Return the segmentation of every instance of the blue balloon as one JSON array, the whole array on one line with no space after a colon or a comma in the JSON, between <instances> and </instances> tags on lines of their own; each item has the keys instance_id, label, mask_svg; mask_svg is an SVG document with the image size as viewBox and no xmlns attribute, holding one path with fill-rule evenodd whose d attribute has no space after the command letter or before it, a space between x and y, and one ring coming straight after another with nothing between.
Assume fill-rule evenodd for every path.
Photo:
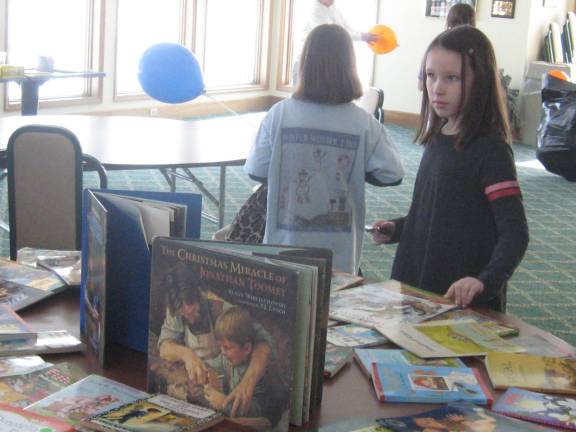
<instances>
[{"instance_id":1,"label":"blue balloon","mask_svg":"<svg viewBox=\"0 0 576 432\"><path fill-rule=\"evenodd\" d=\"M143 90L151 97L159 101L167 103L181 103L191 101L204 92L204 84L200 66L195 56L187 49L181 45L173 43L161 43L150 47L143 54L140 60L138 78Z\"/></svg>"}]
</instances>

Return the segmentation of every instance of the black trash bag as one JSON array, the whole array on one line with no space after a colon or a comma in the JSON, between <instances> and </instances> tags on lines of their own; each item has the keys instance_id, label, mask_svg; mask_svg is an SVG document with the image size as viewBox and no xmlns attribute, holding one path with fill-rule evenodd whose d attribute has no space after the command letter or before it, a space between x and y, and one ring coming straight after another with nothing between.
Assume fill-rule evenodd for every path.
<instances>
[{"instance_id":1,"label":"black trash bag","mask_svg":"<svg viewBox=\"0 0 576 432\"><path fill-rule=\"evenodd\" d=\"M538 131L538 141L537 158L549 172L559 175L570 181L576 181L576 84L556 78L546 74L543 84L542 93L542 104L544 115Z\"/></svg>"}]
</instances>

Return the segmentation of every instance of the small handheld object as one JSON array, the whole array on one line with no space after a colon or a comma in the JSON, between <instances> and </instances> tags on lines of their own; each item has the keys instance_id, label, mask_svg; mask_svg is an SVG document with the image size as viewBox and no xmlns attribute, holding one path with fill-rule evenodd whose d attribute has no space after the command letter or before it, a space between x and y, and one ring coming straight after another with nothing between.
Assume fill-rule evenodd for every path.
<instances>
[{"instance_id":1,"label":"small handheld object","mask_svg":"<svg viewBox=\"0 0 576 432\"><path fill-rule=\"evenodd\" d=\"M365 225L364 230L368 233L373 233L377 231L379 233L385 235L391 235L393 229L389 226L381 226L375 227L371 225Z\"/></svg>"}]
</instances>

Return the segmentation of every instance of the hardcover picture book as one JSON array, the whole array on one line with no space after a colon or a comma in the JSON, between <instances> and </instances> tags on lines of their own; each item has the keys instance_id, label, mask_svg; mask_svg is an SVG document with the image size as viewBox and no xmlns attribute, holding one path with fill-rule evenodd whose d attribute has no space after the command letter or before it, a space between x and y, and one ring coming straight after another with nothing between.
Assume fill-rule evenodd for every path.
<instances>
[{"instance_id":1,"label":"hardcover picture book","mask_svg":"<svg viewBox=\"0 0 576 432\"><path fill-rule=\"evenodd\" d=\"M517 387L550 393L571 394L576 394L576 358L559 358L522 354L514 354L494 352L489 352L486 358L486 369L495 388L500 389L511 387Z\"/></svg>"},{"instance_id":2,"label":"hardcover picture book","mask_svg":"<svg viewBox=\"0 0 576 432\"><path fill-rule=\"evenodd\" d=\"M84 344L65 330L58 331L45 331L36 333L36 341L26 341L18 340L0 341L0 356L8 356L42 354L56 354L82 351L86 348Z\"/></svg>"},{"instance_id":3,"label":"hardcover picture book","mask_svg":"<svg viewBox=\"0 0 576 432\"><path fill-rule=\"evenodd\" d=\"M346 347L357 348L381 345L389 341L376 330L354 324L348 324L346 325L333 326L328 328L327 337L327 342L337 346Z\"/></svg>"},{"instance_id":4,"label":"hardcover picture book","mask_svg":"<svg viewBox=\"0 0 576 432\"><path fill-rule=\"evenodd\" d=\"M58 418L75 426L83 419L149 396L147 393L99 375L90 375L28 406L26 410L42 415Z\"/></svg>"},{"instance_id":5,"label":"hardcover picture book","mask_svg":"<svg viewBox=\"0 0 576 432\"><path fill-rule=\"evenodd\" d=\"M452 320L456 321L461 320L471 320L483 325L501 337L507 337L519 335L519 330L518 328L506 325L470 309L466 308L467 309L455 309L447 312L438 317L433 318L428 322L433 322L439 320Z\"/></svg>"},{"instance_id":6,"label":"hardcover picture book","mask_svg":"<svg viewBox=\"0 0 576 432\"><path fill-rule=\"evenodd\" d=\"M230 406L222 406L222 400L255 368L260 371L262 377L256 386L250 407L243 415L244 419L284 430L289 427L279 422L290 417L291 423L302 424L309 416L309 411L318 403L318 385L322 385L325 349L321 351L316 333L326 328L326 324L316 321L322 317L328 318L318 297L329 295L330 262L323 261L322 266L304 264L303 261L317 262L322 256L331 258L330 251L279 246L241 244L164 238L157 238L153 244L151 287L150 335L148 360L148 390L152 393L162 393L230 415ZM181 361L181 353L203 361L207 368L204 377L188 372ZM322 354L321 370L314 367L319 361L313 357L317 352ZM318 258L311 258L315 250Z\"/></svg>"},{"instance_id":7,"label":"hardcover picture book","mask_svg":"<svg viewBox=\"0 0 576 432\"><path fill-rule=\"evenodd\" d=\"M80 322L82 337L92 355L104 366L106 359L106 346L109 341L143 352L147 352L148 330L150 269L150 244L155 236L198 237L200 232L201 196L197 194L163 192L100 190L85 189L84 196L82 242L82 260L81 311Z\"/></svg>"},{"instance_id":8,"label":"hardcover picture book","mask_svg":"<svg viewBox=\"0 0 576 432\"><path fill-rule=\"evenodd\" d=\"M447 358L425 359L421 358L406 350L392 349L377 349L373 348L369 349L358 348L354 350L354 356L363 373L368 377L371 377L372 371L372 363L413 366L435 366L440 367L463 368L468 367L458 358Z\"/></svg>"},{"instance_id":9,"label":"hardcover picture book","mask_svg":"<svg viewBox=\"0 0 576 432\"><path fill-rule=\"evenodd\" d=\"M16 262L1 258L0 259L0 279L48 292L64 290L67 286L60 279L50 271L20 264Z\"/></svg>"},{"instance_id":10,"label":"hardcover picture book","mask_svg":"<svg viewBox=\"0 0 576 432\"><path fill-rule=\"evenodd\" d=\"M372 363L372 381L378 400L382 402L435 403L446 403L456 401L465 401L481 405L492 405L493 397L486 383L477 369L471 368L459 368L416 366Z\"/></svg>"},{"instance_id":11,"label":"hardcover picture book","mask_svg":"<svg viewBox=\"0 0 576 432\"><path fill-rule=\"evenodd\" d=\"M345 366L350 363L353 353L350 348L346 348L334 346L327 346L326 350L326 354L324 372L324 377L329 378L333 377Z\"/></svg>"},{"instance_id":12,"label":"hardcover picture book","mask_svg":"<svg viewBox=\"0 0 576 432\"><path fill-rule=\"evenodd\" d=\"M516 388L509 388L498 400L492 409L498 413L528 421L557 427L570 430L576 430L576 399L567 397L538 393Z\"/></svg>"},{"instance_id":13,"label":"hardcover picture book","mask_svg":"<svg viewBox=\"0 0 576 432\"><path fill-rule=\"evenodd\" d=\"M336 292L330 298L330 318L371 328L386 327L406 323L417 323L428 319L454 308L454 305L439 304L432 301L407 295L384 289L381 283L375 283Z\"/></svg>"},{"instance_id":14,"label":"hardcover picture book","mask_svg":"<svg viewBox=\"0 0 576 432\"><path fill-rule=\"evenodd\" d=\"M81 281L81 251L71 250L62 250L42 249L25 247L18 250L17 255L17 262L21 264L52 271L56 275L69 286L79 286Z\"/></svg>"},{"instance_id":15,"label":"hardcover picture book","mask_svg":"<svg viewBox=\"0 0 576 432\"><path fill-rule=\"evenodd\" d=\"M487 351L521 352L525 349L500 337L483 325L472 320L448 320L423 323L413 325L409 324L393 326L377 326L377 329L392 341L403 348L423 358L475 356L486 355Z\"/></svg>"},{"instance_id":16,"label":"hardcover picture book","mask_svg":"<svg viewBox=\"0 0 576 432\"><path fill-rule=\"evenodd\" d=\"M37 336L30 326L15 312L13 311L11 307L5 304L0 304L0 341L11 341L34 342Z\"/></svg>"},{"instance_id":17,"label":"hardcover picture book","mask_svg":"<svg viewBox=\"0 0 576 432\"><path fill-rule=\"evenodd\" d=\"M514 432L549 431L549 429L533 424L501 415L470 403L456 402L423 413L401 417L381 418L377 420L380 425L394 432L421 432L444 431L477 432L483 431Z\"/></svg>"},{"instance_id":18,"label":"hardcover picture book","mask_svg":"<svg viewBox=\"0 0 576 432\"><path fill-rule=\"evenodd\" d=\"M214 410L185 402L165 395L155 395L147 398L128 403L93 416L82 422L82 425L96 430L107 431L111 430L128 432L142 430L154 430L180 432L195 432L204 430L224 420L224 415Z\"/></svg>"},{"instance_id":19,"label":"hardcover picture book","mask_svg":"<svg viewBox=\"0 0 576 432\"><path fill-rule=\"evenodd\" d=\"M34 288L14 282L0 279L0 305L8 305L13 311L18 311L45 298L52 296L55 292Z\"/></svg>"},{"instance_id":20,"label":"hardcover picture book","mask_svg":"<svg viewBox=\"0 0 576 432\"><path fill-rule=\"evenodd\" d=\"M33 355L33 356L12 357L0 358L0 378L30 373L53 366L53 364L45 362L41 357Z\"/></svg>"},{"instance_id":21,"label":"hardcover picture book","mask_svg":"<svg viewBox=\"0 0 576 432\"><path fill-rule=\"evenodd\" d=\"M16 431L21 432L74 432L74 428L66 423L53 418L30 413L22 409L3 404L0 404L0 430L8 432Z\"/></svg>"},{"instance_id":22,"label":"hardcover picture book","mask_svg":"<svg viewBox=\"0 0 576 432\"><path fill-rule=\"evenodd\" d=\"M525 349L524 353L550 357L566 357L571 355L573 353L567 347L565 343L550 335L546 337L540 334L527 334L529 335L518 336L507 339L516 345L520 346Z\"/></svg>"}]
</instances>

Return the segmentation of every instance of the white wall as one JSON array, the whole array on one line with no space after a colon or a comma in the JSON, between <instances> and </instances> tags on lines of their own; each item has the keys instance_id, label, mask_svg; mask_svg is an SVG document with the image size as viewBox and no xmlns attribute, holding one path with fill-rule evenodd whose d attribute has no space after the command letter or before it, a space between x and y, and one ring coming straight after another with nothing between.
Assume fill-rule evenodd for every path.
<instances>
[{"instance_id":1,"label":"white wall","mask_svg":"<svg viewBox=\"0 0 576 432\"><path fill-rule=\"evenodd\" d=\"M375 85L385 90L385 110L415 113L420 111L420 94L417 88L417 77L422 56L431 40L444 29L444 18L425 17L426 0L381 0L379 22L389 26L395 31L398 39L399 47L391 53L379 56L376 61L375 78ZM530 61L538 59L541 45L549 23L553 20L563 25L567 10L573 10L574 0L560 0L556 8L544 8L542 0L517 0L514 19L497 18L491 17L491 0L477 0L477 25L490 39L494 46L499 67L512 77L512 87L522 89L525 67Z\"/></svg>"}]
</instances>

